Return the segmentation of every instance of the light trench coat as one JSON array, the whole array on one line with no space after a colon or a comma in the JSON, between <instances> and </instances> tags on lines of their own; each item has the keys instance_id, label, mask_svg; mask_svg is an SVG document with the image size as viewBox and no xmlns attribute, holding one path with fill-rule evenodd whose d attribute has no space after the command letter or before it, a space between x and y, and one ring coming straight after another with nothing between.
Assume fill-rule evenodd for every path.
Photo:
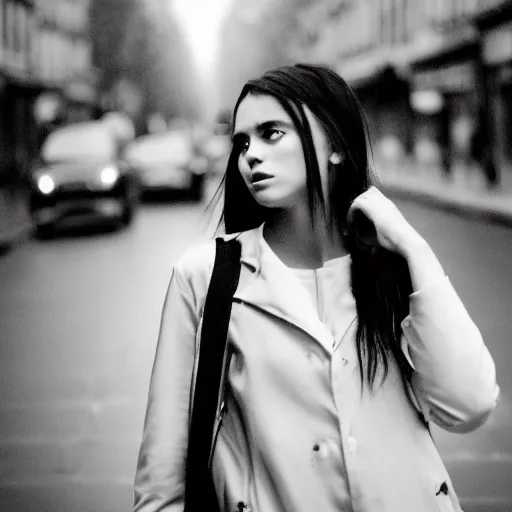
<instances>
[{"instance_id":1,"label":"light trench coat","mask_svg":"<svg viewBox=\"0 0 512 512\"><path fill-rule=\"evenodd\" d=\"M234 512L241 501L253 512L343 512L340 495L354 512L458 512L462 511L450 479L423 418L453 432L468 432L482 425L496 404L499 394L492 357L447 277L410 296L410 313L403 321L402 348L414 371L410 386L405 386L393 360L386 380L372 392L361 386L355 340L357 319L353 305L340 312L343 334L336 339L321 322L303 286L280 260L264 255L261 227L236 235L242 246L240 281L234 299L228 337L233 354L226 376L229 391L219 398L214 442L211 453L211 468L222 512ZM204 305L215 256L215 242L210 241L190 249L174 268L164 307L134 488L136 512L183 511L184 474L190 413Z\"/></svg>"}]
</instances>

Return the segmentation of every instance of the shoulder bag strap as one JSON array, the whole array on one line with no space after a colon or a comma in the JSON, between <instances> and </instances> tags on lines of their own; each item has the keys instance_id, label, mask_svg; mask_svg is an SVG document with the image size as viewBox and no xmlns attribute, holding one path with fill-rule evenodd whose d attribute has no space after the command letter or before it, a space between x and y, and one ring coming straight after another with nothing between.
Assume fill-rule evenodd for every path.
<instances>
[{"instance_id":1,"label":"shoulder bag strap","mask_svg":"<svg viewBox=\"0 0 512 512\"><path fill-rule=\"evenodd\" d=\"M221 378L233 297L239 282L241 247L236 238L227 242L217 237L215 262L204 306L202 331L199 352L199 357L187 451L185 493L185 512L215 512L219 510L208 465L218 398L221 384Z\"/></svg>"}]
</instances>

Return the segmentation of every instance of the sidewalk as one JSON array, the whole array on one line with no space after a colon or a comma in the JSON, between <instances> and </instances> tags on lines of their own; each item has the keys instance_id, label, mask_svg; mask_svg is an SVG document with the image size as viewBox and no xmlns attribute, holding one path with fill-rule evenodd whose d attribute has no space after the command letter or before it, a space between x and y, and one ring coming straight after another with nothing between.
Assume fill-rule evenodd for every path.
<instances>
[{"instance_id":1,"label":"sidewalk","mask_svg":"<svg viewBox=\"0 0 512 512\"><path fill-rule=\"evenodd\" d=\"M2 254L18 241L30 235L33 227L27 209L27 203L25 193L18 188L4 186L0 188L0 254Z\"/></svg>"},{"instance_id":2,"label":"sidewalk","mask_svg":"<svg viewBox=\"0 0 512 512\"><path fill-rule=\"evenodd\" d=\"M491 190L487 188L479 173L465 168L454 169L452 177L448 179L440 175L439 171L425 170L414 168L394 168L382 166L378 166L380 170L378 176L382 189L391 196L417 200L436 207L452 211L483 220L497 223L512 227L512 173L504 173L504 178L500 187L496 190Z\"/></svg>"}]
</instances>

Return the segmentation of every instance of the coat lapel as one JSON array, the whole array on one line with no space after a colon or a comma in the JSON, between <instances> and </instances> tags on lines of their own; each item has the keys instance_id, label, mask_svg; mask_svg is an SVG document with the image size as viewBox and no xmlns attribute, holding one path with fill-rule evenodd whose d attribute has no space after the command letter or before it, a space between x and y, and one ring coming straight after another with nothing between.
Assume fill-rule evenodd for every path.
<instances>
[{"instance_id":1,"label":"coat lapel","mask_svg":"<svg viewBox=\"0 0 512 512\"><path fill-rule=\"evenodd\" d=\"M280 261L274 253L262 245L262 226L256 229L242 233L238 238L242 245L242 266L239 286L233 298L238 301L249 304L289 323L308 333L314 339L331 355L333 350L333 338L328 330L320 320L307 291L301 284L290 269Z\"/></svg>"}]
</instances>

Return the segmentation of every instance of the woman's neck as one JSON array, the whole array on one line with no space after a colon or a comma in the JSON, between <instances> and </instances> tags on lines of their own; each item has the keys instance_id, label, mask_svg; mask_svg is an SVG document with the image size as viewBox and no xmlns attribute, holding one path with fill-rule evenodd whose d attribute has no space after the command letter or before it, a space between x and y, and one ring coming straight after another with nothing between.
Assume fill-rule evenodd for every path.
<instances>
[{"instance_id":1,"label":"woman's neck","mask_svg":"<svg viewBox=\"0 0 512 512\"><path fill-rule=\"evenodd\" d=\"M321 268L326 261L348 254L344 244L335 225L332 230L320 212L313 226L307 204L305 208L290 210L281 210L265 223L263 235L268 244L281 260L288 266L295 268Z\"/></svg>"}]
</instances>

